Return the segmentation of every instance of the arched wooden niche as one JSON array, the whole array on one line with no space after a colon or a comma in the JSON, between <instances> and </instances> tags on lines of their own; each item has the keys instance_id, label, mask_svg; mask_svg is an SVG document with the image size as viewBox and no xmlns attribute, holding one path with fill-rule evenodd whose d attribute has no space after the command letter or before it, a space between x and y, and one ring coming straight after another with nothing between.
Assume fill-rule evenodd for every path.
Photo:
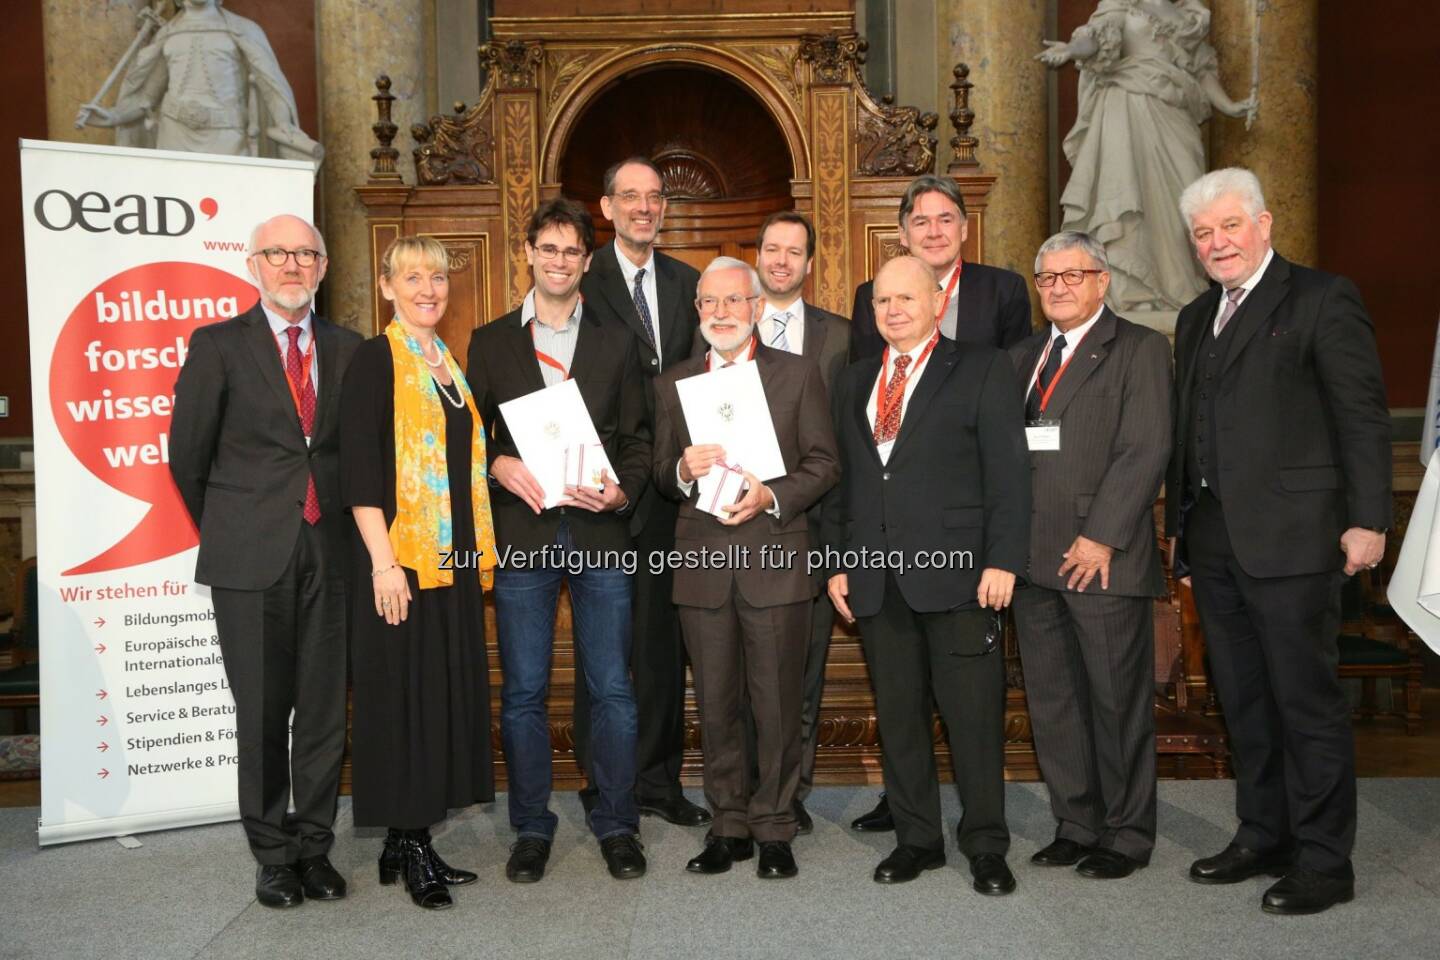
<instances>
[{"instance_id":1,"label":"arched wooden niche","mask_svg":"<svg viewBox=\"0 0 1440 960\"><path fill-rule=\"evenodd\" d=\"M597 224L597 243L607 243L614 234L599 208L605 169L619 158L634 155L649 157L662 170L669 205L658 243L669 252L701 268L715 256L753 257L755 229L771 211L792 207L791 185L795 164L783 132L765 104L741 82L709 64L680 64L660 62L630 71L593 90L568 131L567 143L557 149L559 190L588 204Z\"/></svg>"}]
</instances>

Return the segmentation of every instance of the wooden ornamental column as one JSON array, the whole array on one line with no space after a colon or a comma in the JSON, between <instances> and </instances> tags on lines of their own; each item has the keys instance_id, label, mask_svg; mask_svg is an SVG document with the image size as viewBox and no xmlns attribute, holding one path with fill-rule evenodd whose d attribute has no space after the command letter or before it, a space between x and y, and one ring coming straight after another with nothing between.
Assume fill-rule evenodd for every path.
<instances>
[{"instance_id":1,"label":"wooden ornamental column","mask_svg":"<svg viewBox=\"0 0 1440 960\"><path fill-rule=\"evenodd\" d=\"M512 40L507 42L486 44L481 47L482 62L491 72L491 83L495 88L495 123L499 142L497 179L501 187L503 236L509 267L505 277L504 295L510 310L519 305L530 286L530 274L524 251L526 227L538 200L538 156L539 92L537 84L537 69L545 60L541 42Z\"/></svg>"}]
</instances>

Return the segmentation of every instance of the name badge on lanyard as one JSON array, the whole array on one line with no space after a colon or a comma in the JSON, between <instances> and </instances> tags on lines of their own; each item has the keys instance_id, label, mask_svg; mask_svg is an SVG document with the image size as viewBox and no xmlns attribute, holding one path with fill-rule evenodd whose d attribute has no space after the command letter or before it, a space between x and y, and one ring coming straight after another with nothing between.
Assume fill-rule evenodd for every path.
<instances>
[{"instance_id":1,"label":"name badge on lanyard","mask_svg":"<svg viewBox=\"0 0 1440 960\"><path fill-rule=\"evenodd\" d=\"M1061 424L1059 420L1028 420L1025 428L1028 448L1031 452L1041 451L1059 451L1061 447Z\"/></svg>"}]
</instances>

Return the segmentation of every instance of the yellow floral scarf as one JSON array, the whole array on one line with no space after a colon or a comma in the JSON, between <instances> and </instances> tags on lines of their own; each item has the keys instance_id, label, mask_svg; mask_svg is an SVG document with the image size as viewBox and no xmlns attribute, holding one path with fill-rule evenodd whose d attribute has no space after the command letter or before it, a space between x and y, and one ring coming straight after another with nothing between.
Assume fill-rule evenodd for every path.
<instances>
[{"instance_id":1,"label":"yellow floral scarf","mask_svg":"<svg viewBox=\"0 0 1440 960\"><path fill-rule=\"evenodd\" d=\"M388 532L398 565L416 571L420 590L452 585L455 570L441 561L453 556L453 530L446 457L445 400L441 398L419 345L394 318L385 330L391 349L394 378L394 434L396 450L396 517ZM490 588L497 559L490 504L483 425L466 380L452 355L437 335L433 341L465 399L472 419L471 462L471 499L478 557L461 559L452 566L479 570L482 586Z\"/></svg>"}]
</instances>

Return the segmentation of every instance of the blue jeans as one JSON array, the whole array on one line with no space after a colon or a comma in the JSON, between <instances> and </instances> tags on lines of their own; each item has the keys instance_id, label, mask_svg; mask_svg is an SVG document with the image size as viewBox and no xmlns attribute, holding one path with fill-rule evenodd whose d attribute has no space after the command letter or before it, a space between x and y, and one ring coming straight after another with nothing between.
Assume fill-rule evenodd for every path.
<instances>
[{"instance_id":1,"label":"blue jeans","mask_svg":"<svg viewBox=\"0 0 1440 960\"><path fill-rule=\"evenodd\" d=\"M552 788L552 752L546 704L560 582L568 582L573 614L575 648L582 666L591 705L592 774L600 796L589 816L589 827L598 839L638 832L638 811L634 797L636 770L636 706L629 674L633 581L622 569L587 568L578 573L559 568L496 570L495 584L498 642L503 674L501 724L508 779L509 822L519 835L552 839L558 819L548 806ZM557 534L557 545L568 551L574 544L563 522Z\"/></svg>"}]
</instances>

